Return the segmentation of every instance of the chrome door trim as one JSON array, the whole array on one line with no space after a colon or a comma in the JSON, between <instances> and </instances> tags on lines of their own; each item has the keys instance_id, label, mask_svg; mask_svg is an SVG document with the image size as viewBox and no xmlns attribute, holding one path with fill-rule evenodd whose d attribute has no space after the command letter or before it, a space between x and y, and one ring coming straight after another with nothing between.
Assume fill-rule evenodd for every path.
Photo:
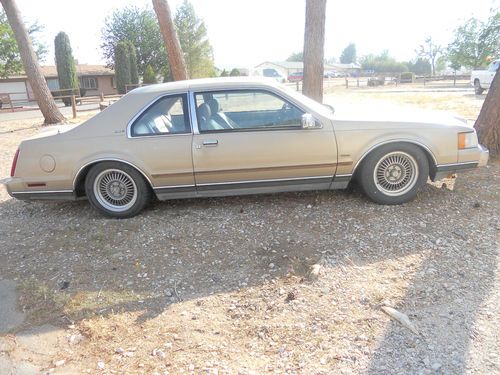
<instances>
[{"instance_id":1,"label":"chrome door trim","mask_svg":"<svg viewBox=\"0 0 500 375\"><path fill-rule=\"evenodd\" d=\"M332 179L334 175L329 175L327 176L318 176L304 177L286 178L276 179L254 180L235 181L225 182L206 183L200 184L196 184L196 186L201 186L224 185L229 185L249 183L261 183L270 182L293 181L301 180L324 179Z\"/></svg>"}]
</instances>

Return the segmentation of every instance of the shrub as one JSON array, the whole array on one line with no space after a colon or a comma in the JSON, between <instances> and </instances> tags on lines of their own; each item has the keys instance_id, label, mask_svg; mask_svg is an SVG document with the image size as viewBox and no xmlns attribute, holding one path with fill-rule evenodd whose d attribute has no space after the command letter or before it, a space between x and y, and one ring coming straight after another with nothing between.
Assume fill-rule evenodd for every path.
<instances>
[{"instance_id":1,"label":"shrub","mask_svg":"<svg viewBox=\"0 0 500 375\"><path fill-rule=\"evenodd\" d=\"M157 80L156 75L151 65L147 65L143 76L143 83L146 84L156 84L157 82Z\"/></svg>"},{"instance_id":2,"label":"shrub","mask_svg":"<svg viewBox=\"0 0 500 375\"><path fill-rule=\"evenodd\" d=\"M129 46L127 42L121 42L118 43L115 49L115 71L116 83L117 89L120 94L126 94L126 85L131 83L131 73L129 53Z\"/></svg>"}]
</instances>

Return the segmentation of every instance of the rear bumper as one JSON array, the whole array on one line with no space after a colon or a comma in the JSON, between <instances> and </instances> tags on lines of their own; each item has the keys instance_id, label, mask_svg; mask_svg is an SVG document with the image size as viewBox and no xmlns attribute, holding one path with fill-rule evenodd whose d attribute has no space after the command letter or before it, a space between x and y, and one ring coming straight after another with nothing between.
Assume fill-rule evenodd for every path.
<instances>
[{"instance_id":1,"label":"rear bumper","mask_svg":"<svg viewBox=\"0 0 500 375\"><path fill-rule=\"evenodd\" d=\"M27 190L24 183L22 179L18 178L8 178L0 180L0 184L5 185L8 193L11 197L18 199L25 200L75 200L76 196L73 190Z\"/></svg>"}]
</instances>

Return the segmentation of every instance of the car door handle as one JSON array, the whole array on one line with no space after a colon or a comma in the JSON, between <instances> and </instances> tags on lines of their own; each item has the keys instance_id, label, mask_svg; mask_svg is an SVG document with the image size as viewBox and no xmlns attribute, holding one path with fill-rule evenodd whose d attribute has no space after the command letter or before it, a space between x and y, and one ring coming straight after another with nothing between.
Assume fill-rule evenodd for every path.
<instances>
[{"instance_id":1,"label":"car door handle","mask_svg":"<svg viewBox=\"0 0 500 375\"><path fill-rule=\"evenodd\" d=\"M208 147L214 147L218 145L218 140L204 140L203 142L203 146Z\"/></svg>"}]
</instances>

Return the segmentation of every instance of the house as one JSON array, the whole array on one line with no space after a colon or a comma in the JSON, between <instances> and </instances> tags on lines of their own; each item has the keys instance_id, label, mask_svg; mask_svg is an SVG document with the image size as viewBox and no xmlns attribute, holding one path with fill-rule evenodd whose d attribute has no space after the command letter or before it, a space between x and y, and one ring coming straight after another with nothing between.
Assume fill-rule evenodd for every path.
<instances>
[{"instance_id":1,"label":"house","mask_svg":"<svg viewBox=\"0 0 500 375\"><path fill-rule=\"evenodd\" d=\"M76 64L77 75L80 81L80 87L85 89L85 96L99 95L101 93L107 95L117 93L115 81L114 71L102 65L98 65ZM11 99L17 103L27 102L35 100L33 92L25 74L22 74L0 79L0 94L10 94ZM42 66L42 71L44 76L51 91L56 91L60 89L59 82L57 74L57 70L55 66Z\"/></svg>"},{"instance_id":2,"label":"house","mask_svg":"<svg viewBox=\"0 0 500 375\"><path fill-rule=\"evenodd\" d=\"M272 68L276 70L284 76L287 77L291 74L297 72L303 72L304 67L303 62L293 62L289 61L273 62L266 61L255 66L255 69L265 69ZM324 71L335 71L340 72L351 73L360 72L361 66L357 64L345 64L336 63L332 64L324 64Z\"/></svg>"}]
</instances>

